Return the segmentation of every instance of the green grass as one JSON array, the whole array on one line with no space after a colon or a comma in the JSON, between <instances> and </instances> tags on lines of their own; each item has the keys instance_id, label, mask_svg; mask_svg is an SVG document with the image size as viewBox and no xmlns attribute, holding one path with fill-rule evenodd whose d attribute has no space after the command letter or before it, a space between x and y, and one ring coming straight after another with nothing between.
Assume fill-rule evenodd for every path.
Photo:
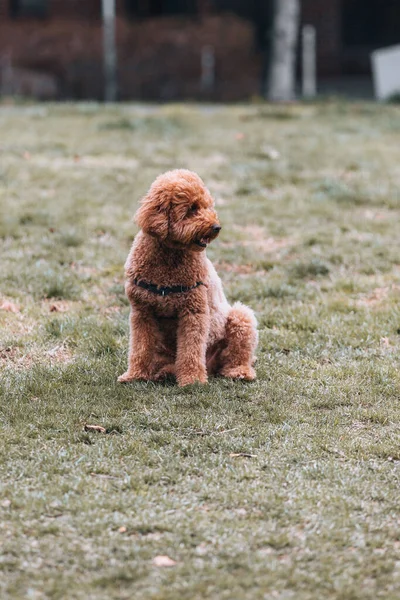
<instances>
[{"instance_id":1,"label":"green grass","mask_svg":"<svg viewBox=\"0 0 400 600\"><path fill-rule=\"evenodd\" d=\"M301 106L119 106L77 105L0 107L0 302L11 302L19 311L0 310L0 480L0 597L41 599L230 600L398 599L400 595L399 485L400 481L400 241L400 107L328 102ZM223 280L228 299L246 301L258 314L260 333L256 383L247 385L219 379L185 389L148 383L120 386L115 379L126 367L128 339L128 307L123 288L123 265L136 229L131 220L139 200L157 174L174 166L198 170L214 195L224 230L208 252ZM167 569L151 564L157 555L169 555L177 564ZM106 434L84 431L86 423L104 426Z\"/></svg>"}]
</instances>

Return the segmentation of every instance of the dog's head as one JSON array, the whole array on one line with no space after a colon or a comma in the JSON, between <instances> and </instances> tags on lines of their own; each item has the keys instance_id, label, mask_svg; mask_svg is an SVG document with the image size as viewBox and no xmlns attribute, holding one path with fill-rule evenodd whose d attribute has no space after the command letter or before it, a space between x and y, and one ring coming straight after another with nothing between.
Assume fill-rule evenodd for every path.
<instances>
[{"instance_id":1,"label":"dog's head","mask_svg":"<svg viewBox=\"0 0 400 600\"><path fill-rule=\"evenodd\" d=\"M168 172L159 176L153 183L148 193L143 199L135 217L136 221L144 232L158 238L169 247L202 251L218 234L221 228L211 195L198 175L188 170L181 169Z\"/></svg>"}]
</instances>

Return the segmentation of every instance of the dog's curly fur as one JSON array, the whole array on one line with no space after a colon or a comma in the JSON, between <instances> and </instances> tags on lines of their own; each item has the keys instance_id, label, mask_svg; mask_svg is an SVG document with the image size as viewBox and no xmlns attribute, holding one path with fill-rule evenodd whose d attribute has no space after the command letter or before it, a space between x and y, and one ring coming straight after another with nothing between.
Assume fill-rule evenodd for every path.
<instances>
[{"instance_id":1,"label":"dog's curly fur","mask_svg":"<svg viewBox=\"0 0 400 600\"><path fill-rule=\"evenodd\" d=\"M221 281L204 251L208 243L217 236L220 228L212 197L199 176L191 171L181 169L167 172L155 180L136 213L136 220L141 229L135 239L125 265L126 277L126 293L131 305L128 371L118 378L121 383L137 379L157 381L168 375L175 376L180 387L197 382L206 383L208 375L218 374L229 378L251 380L255 378L254 355L258 339L255 316L252 310L240 303L229 305L223 292ZM138 282L165 287L181 285L188 288L203 283L189 290L163 296L139 286Z\"/></svg>"}]
</instances>

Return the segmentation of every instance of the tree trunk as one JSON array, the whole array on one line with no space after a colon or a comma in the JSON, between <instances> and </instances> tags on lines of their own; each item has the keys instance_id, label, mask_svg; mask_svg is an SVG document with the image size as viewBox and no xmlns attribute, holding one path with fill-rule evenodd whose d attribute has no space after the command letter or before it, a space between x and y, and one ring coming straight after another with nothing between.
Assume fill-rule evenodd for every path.
<instances>
[{"instance_id":1,"label":"tree trunk","mask_svg":"<svg viewBox=\"0 0 400 600\"><path fill-rule=\"evenodd\" d=\"M300 0L274 0L274 9L273 26L271 40L271 47L270 60L267 81L267 98L275 102L292 100L295 95L295 79L296 49L299 25L300 13Z\"/></svg>"}]
</instances>

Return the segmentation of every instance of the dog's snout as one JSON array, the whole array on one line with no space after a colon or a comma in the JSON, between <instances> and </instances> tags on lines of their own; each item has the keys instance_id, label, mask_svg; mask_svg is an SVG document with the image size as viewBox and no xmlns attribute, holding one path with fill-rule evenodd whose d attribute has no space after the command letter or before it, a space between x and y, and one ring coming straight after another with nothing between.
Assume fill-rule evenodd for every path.
<instances>
[{"instance_id":1,"label":"dog's snout","mask_svg":"<svg viewBox=\"0 0 400 600\"><path fill-rule=\"evenodd\" d=\"M216 224L214 225L213 225L211 229L212 229L213 232L218 233L220 232L221 228L221 226Z\"/></svg>"}]
</instances>

